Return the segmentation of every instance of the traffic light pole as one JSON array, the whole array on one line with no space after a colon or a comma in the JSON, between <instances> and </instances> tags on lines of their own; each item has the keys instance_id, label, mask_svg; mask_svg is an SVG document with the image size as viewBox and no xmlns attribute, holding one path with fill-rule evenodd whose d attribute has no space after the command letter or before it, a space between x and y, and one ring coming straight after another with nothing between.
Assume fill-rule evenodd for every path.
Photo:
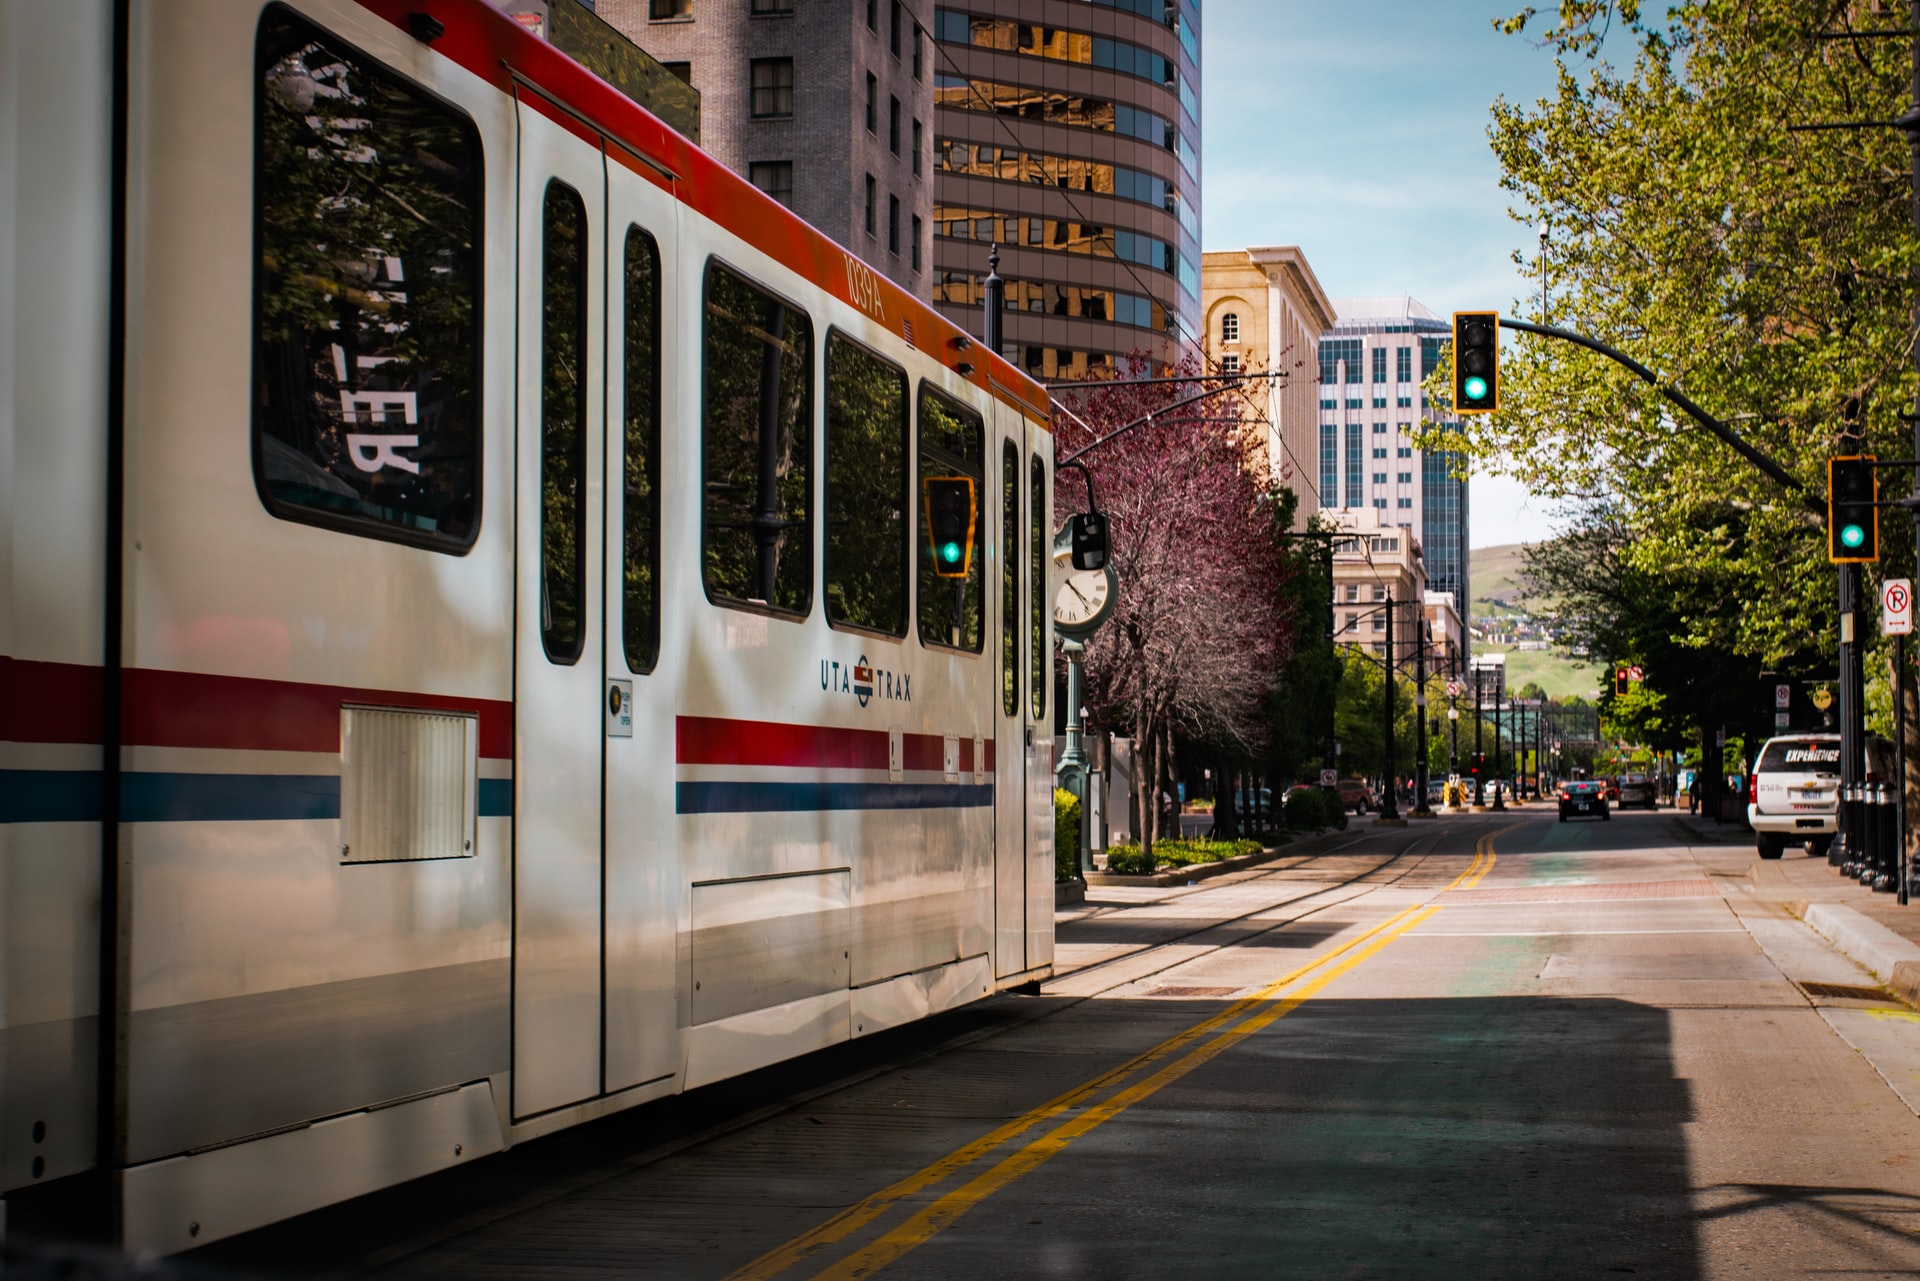
<instances>
[{"instance_id":1,"label":"traffic light pole","mask_svg":"<svg viewBox=\"0 0 1920 1281\"><path fill-rule=\"evenodd\" d=\"M1429 789L1426 644L1428 627L1422 600L1415 622L1416 737L1415 792L1411 817L1433 817L1428 798Z\"/></svg>"},{"instance_id":2,"label":"traffic light pole","mask_svg":"<svg viewBox=\"0 0 1920 1281\"><path fill-rule=\"evenodd\" d=\"M1385 767L1383 771L1385 788L1377 823L1399 824L1403 822L1398 813L1396 798L1395 732L1394 717L1394 625L1395 603L1393 596L1388 594L1384 609L1386 655L1383 665Z\"/></svg>"}]
</instances>

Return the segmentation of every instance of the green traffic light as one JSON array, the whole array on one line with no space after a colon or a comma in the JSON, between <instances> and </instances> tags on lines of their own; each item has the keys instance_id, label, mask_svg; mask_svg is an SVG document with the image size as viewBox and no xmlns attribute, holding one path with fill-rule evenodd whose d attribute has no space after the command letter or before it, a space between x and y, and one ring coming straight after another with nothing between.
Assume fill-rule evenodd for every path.
<instances>
[{"instance_id":1,"label":"green traffic light","mask_svg":"<svg viewBox=\"0 0 1920 1281\"><path fill-rule=\"evenodd\" d=\"M1474 400L1482 399L1487 395L1488 385L1484 378L1477 376L1471 376L1463 381L1463 391L1468 398Z\"/></svg>"},{"instance_id":2,"label":"green traffic light","mask_svg":"<svg viewBox=\"0 0 1920 1281\"><path fill-rule=\"evenodd\" d=\"M1859 524L1845 524L1840 531L1840 542L1849 549L1857 549L1864 544L1866 537L1865 529Z\"/></svg>"},{"instance_id":3,"label":"green traffic light","mask_svg":"<svg viewBox=\"0 0 1920 1281\"><path fill-rule=\"evenodd\" d=\"M941 545L941 555L944 562L948 564L958 563L961 558L962 549L958 543L949 541Z\"/></svg>"}]
</instances>

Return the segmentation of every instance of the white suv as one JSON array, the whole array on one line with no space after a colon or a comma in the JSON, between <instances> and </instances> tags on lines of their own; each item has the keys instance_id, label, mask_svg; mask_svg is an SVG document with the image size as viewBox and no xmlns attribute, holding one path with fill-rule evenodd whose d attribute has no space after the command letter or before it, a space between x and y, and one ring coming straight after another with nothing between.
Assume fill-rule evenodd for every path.
<instances>
[{"instance_id":1,"label":"white suv","mask_svg":"<svg viewBox=\"0 0 1920 1281\"><path fill-rule=\"evenodd\" d=\"M1760 858L1779 859L1787 843L1804 843L1814 857L1824 856L1836 833L1842 743L1838 733L1810 733L1772 738L1763 745L1754 768L1753 793L1746 812L1755 834ZM1867 749L1868 781L1883 781L1892 778L1891 743L1871 738Z\"/></svg>"}]
</instances>

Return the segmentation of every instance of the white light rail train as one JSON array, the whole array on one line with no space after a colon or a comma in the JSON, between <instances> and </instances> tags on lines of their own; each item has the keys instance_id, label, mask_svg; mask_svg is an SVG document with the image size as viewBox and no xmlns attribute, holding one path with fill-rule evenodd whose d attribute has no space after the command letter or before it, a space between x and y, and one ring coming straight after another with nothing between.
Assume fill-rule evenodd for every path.
<instances>
[{"instance_id":1,"label":"white light rail train","mask_svg":"<svg viewBox=\"0 0 1920 1281\"><path fill-rule=\"evenodd\" d=\"M486 1155L531 1137L914 1020L1050 974L1052 962L1051 647L1052 446L1042 388L482 0L0 0L0 1193L16 1233L63 1199L101 1207L115 1241L173 1252ZM922 496L958 476L974 481L964 578L933 559Z\"/></svg>"}]
</instances>

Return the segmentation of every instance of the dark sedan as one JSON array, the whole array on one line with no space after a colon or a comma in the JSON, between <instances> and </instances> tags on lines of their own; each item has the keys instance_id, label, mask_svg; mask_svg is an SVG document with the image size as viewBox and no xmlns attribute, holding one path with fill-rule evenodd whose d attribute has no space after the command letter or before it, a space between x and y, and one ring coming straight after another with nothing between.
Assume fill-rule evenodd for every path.
<instances>
[{"instance_id":1,"label":"dark sedan","mask_svg":"<svg viewBox=\"0 0 1920 1281\"><path fill-rule=\"evenodd\" d=\"M1565 783L1561 786L1559 794L1559 820L1563 822L1574 816L1597 817L1604 820L1610 819L1607 792L1604 783L1596 780L1584 780Z\"/></svg>"}]
</instances>

